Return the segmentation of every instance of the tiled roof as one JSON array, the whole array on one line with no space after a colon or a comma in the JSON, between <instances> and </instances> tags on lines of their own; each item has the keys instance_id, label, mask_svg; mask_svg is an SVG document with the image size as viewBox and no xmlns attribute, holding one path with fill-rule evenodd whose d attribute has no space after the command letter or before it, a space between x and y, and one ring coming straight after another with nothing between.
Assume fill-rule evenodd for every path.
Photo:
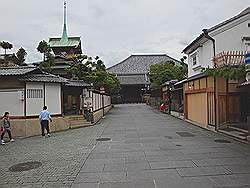
<instances>
[{"instance_id":1,"label":"tiled roof","mask_svg":"<svg viewBox=\"0 0 250 188\"><path fill-rule=\"evenodd\" d=\"M66 86L75 87L84 87L91 86L85 82L81 80L67 80L67 83L65 84Z\"/></svg>"},{"instance_id":2,"label":"tiled roof","mask_svg":"<svg viewBox=\"0 0 250 188\"><path fill-rule=\"evenodd\" d=\"M140 85L149 84L149 82L147 82L146 77L146 75L144 74L139 74L135 75L118 75L117 77L120 82L121 85Z\"/></svg>"},{"instance_id":3,"label":"tiled roof","mask_svg":"<svg viewBox=\"0 0 250 188\"><path fill-rule=\"evenodd\" d=\"M33 82L42 82L59 83L67 83L67 79L63 78L62 77L50 74L45 73L43 74L31 74L23 76L19 78L20 81Z\"/></svg>"},{"instance_id":4,"label":"tiled roof","mask_svg":"<svg viewBox=\"0 0 250 188\"><path fill-rule=\"evenodd\" d=\"M28 73L32 72L39 69L36 69L38 68L31 66L33 67L29 66L20 66L16 67L4 67L0 68L0 76L13 76L24 75Z\"/></svg>"},{"instance_id":5,"label":"tiled roof","mask_svg":"<svg viewBox=\"0 0 250 188\"><path fill-rule=\"evenodd\" d=\"M250 7L248 7L245 9L239 14L227 20L216 25L215 26L210 28L209 30L208 28L208 32L210 32L217 29L222 26L227 24L238 19L239 18L248 14L250 14Z\"/></svg>"},{"instance_id":6,"label":"tiled roof","mask_svg":"<svg viewBox=\"0 0 250 188\"><path fill-rule=\"evenodd\" d=\"M61 40L61 38L49 38L49 46L53 48L54 47L70 47L74 46L77 47L80 43L81 39L80 41L80 37L68 37L68 40Z\"/></svg>"},{"instance_id":7,"label":"tiled roof","mask_svg":"<svg viewBox=\"0 0 250 188\"><path fill-rule=\"evenodd\" d=\"M200 73L196 75L192 76L188 78L187 79L185 82L188 81L196 80L197 79L207 76L203 71L202 73Z\"/></svg>"},{"instance_id":8,"label":"tiled roof","mask_svg":"<svg viewBox=\"0 0 250 188\"><path fill-rule=\"evenodd\" d=\"M123 61L107 69L109 73L110 72L116 74L144 74L148 72L150 68L151 65L165 62L169 61L173 61L177 64L179 64L181 63L177 60L164 54L159 54L161 55L132 55Z\"/></svg>"},{"instance_id":9,"label":"tiled roof","mask_svg":"<svg viewBox=\"0 0 250 188\"><path fill-rule=\"evenodd\" d=\"M223 26L240 18L248 14L250 14L250 7L248 7L239 14L229 19L214 26L208 29L207 32L211 32ZM182 51L186 53L189 49L193 47L197 42L202 40L205 36L204 37L204 33L201 34L188 45L188 46Z\"/></svg>"}]
</instances>

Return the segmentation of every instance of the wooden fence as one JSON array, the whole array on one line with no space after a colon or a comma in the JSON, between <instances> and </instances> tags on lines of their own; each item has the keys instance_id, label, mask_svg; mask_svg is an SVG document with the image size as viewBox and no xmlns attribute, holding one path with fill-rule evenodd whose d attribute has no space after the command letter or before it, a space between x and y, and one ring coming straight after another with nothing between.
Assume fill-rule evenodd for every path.
<instances>
[{"instance_id":1,"label":"wooden fence","mask_svg":"<svg viewBox=\"0 0 250 188\"><path fill-rule=\"evenodd\" d=\"M214 66L215 68L219 68L228 65L237 65L244 64L245 57L246 51L224 51L218 54L213 58Z\"/></svg>"}]
</instances>

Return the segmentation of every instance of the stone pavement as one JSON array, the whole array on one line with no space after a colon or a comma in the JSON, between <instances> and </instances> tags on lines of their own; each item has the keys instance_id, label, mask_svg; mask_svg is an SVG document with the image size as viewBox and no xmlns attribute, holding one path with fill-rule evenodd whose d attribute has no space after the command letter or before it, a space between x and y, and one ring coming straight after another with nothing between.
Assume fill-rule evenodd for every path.
<instances>
[{"instance_id":1,"label":"stone pavement","mask_svg":"<svg viewBox=\"0 0 250 188\"><path fill-rule=\"evenodd\" d=\"M51 138L42 139L41 137L36 137L18 140L16 143L11 143L0 147L0 187L51 187L94 188L204 188L220 187L241 188L250 187L250 146L202 129L165 114L162 114L153 110L148 106L139 104L135 105L118 105L99 123L92 127L73 130L54 134ZM31 161L37 161L42 162L42 167L24 172L11 172L7 169L12 165ZM98 142L94 139L101 138L111 138L112 141ZM215 142L217 139L230 141L230 143L225 143Z\"/></svg>"}]
</instances>

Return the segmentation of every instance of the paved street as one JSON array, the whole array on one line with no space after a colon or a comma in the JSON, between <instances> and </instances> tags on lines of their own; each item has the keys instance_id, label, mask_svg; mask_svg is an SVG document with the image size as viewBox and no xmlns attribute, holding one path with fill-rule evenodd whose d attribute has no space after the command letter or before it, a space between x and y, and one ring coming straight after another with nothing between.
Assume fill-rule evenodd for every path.
<instances>
[{"instance_id":1,"label":"paved street","mask_svg":"<svg viewBox=\"0 0 250 188\"><path fill-rule=\"evenodd\" d=\"M36 137L24 139L20 139L15 142L0 147L0 187L48 187L115 188L204 188L220 187L241 188L250 187L250 146L232 140L215 133L207 131L167 115L159 113L145 105L118 105L102 121L93 127L71 130L54 134L49 138L44 139L40 137ZM10 172L7 168L19 163L30 162L37 161L42 163L41 167L29 171L17 172ZM97 142L95 138L111 138L111 141ZM215 142L217 139L230 141L230 143L225 143Z\"/></svg>"}]
</instances>

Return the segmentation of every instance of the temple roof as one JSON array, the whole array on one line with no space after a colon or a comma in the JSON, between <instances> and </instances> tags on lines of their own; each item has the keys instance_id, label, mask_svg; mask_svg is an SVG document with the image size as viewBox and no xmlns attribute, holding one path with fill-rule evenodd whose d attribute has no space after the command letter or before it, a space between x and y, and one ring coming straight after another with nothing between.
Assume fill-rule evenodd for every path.
<instances>
[{"instance_id":1,"label":"temple roof","mask_svg":"<svg viewBox=\"0 0 250 188\"><path fill-rule=\"evenodd\" d=\"M49 38L49 45L51 48L56 47L77 47L79 46L81 41L80 37L68 37L67 40L60 40L63 38Z\"/></svg>"},{"instance_id":2,"label":"temple roof","mask_svg":"<svg viewBox=\"0 0 250 188\"><path fill-rule=\"evenodd\" d=\"M144 74L148 73L149 70L151 65L155 64L164 63L169 63L167 62L172 61L176 64L180 66L181 62L165 54L152 54L146 55L148 54L144 54L142 55L132 55L128 57L128 58L117 64L108 68L108 72L119 75L120 74Z\"/></svg>"},{"instance_id":3,"label":"temple roof","mask_svg":"<svg viewBox=\"0 0 250 188\"><path fill-rule=\"evenodd\" d=\"M80 48L81 50L81 41L80 37L68 37L67 30L67 24L66 19L67 21L66 6L66 0L64 3L64 17L63 28L62 37L49 38L49 42L48 43L49 45L52 49L55 52L53 48L58 48L69 47ZM58 50L56 53L57 56L58 52Z\"/></svg>"}]
</instances>

